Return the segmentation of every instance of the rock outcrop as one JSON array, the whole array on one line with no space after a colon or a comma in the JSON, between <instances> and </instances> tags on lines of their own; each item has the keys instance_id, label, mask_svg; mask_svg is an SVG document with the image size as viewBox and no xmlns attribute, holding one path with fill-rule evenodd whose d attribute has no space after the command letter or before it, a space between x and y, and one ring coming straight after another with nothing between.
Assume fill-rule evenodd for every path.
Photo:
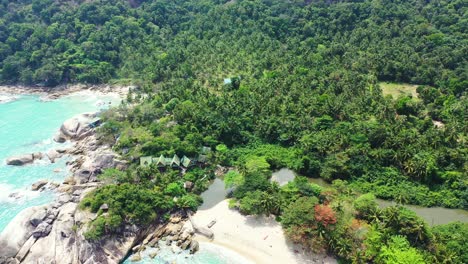
<instances>
[{"instance_id":1,"label":"rock outcrop","mask_svg":"<svg viewBox=\"0 0 468 264\"><path fill-rule=\"evenodd\" d=\"M51 163L55 163L56 159L61 158L63 154L62 154L58 152L54 149L50 149L46 154Z\"/></svg>"},{"instance_id":2,"label":"rock outcrop","mask_svg":"<svg viewBox=\"0 0 468 264\"><path fill-rule=\"evenodd\" d=\"M90 135L93 130L90 125L96 117L96 113L83 113L85 114L80 114L73 117L65 121L60 128L59 133L53 138L57 142L63 142L66 140L78 140Z\"/></svg>"},{"instance_id":3,"label":"rock outcrop","mask_svg":"<svg viewBox=\"0 0 468 264\"><path fill-rule=\"evenodd\" d=\"M195 240L193 240L194 230L190 223L187 220L185 213L177 213L172 215L168 223L162 223L158 226L144 238L140 244L132 248L133 255L131 259L134 257L138 259L141 252L147 249L151 258L154 258L158 253L160 249L159 246L164 245L170 248L173 253L178 254L183 250L187 250L194 255L199 249L199 243Z\"/></svg>"},{"instance_id":4,"label":"rock outcrop","mask_svg":"<svg viewBox=\"0 0 468 264\"><path fill-rule=\"evenodd\" d=\"M93 116L85 114L76 120L65 122L61 129L61 136L67 139L78 140L71 149L57 151L53 149L45 154L52 162L65 153L72 155L73 160L68 163L72 175L56 188L61 193L53 203L46 206L28 208L16 216L0 235L0 263L25 263L108 264L119 263L128 253L147 233L133 226L127 226L123 228L121 236L104 238L100 241L87 241L84 236L89 222L96 218L95 214L80 210L78 205L84 196L100 184L96 177L103 169L110 168L126 169L127 164L119 159L119 156L112 152L111 147L98 144L94 134L94 129L88 129L87 124ZM12 165L21 165L33 162L35 157L42 159L42 155L34 154L25 155L8 159ZM32 186L33 189L39 190L45 186L47 181L39 181Z\"/></svg>"},{"instance_id":5,"label":"rock outcrop","mask_svg":"<svg viewBox=\"0 0 468 264\"><path fill-rule=\"evenodd\" d=\"M34 159L34 158L33 154L24 154L26 155L15 156L11 157L6 160L7 165L20 166L31 163L33 163Z\"/></svg>"},{"instance_id":6,"label":"rock outcrop","mask_svg":"<svg viewBox=\"0 0 468 264\"><path fill-rule=\"evenodd\" d=\"M7 165L20 166L21 166L32 163L36 160L41 160L44 158L44 154L40 152L36 152L36 153L20 155L11 157L6 160ZM56 161L54 160L63 156L63 154L59 153L55 150L51 149L46 154L46 155L50 160L53 164Z\"/></svg>"},{"instance_id":7,"label":"rock outcrop","mask_svg":"<svg viewBox=\"0 0 468 264\"><path fill-rule=\"evenodd\" d=\"M43 187L48 184L48 181L46 180L40 180L32 184L31 189L33 191L37 191L41 189Z\"/></svg>"}]
</instances>

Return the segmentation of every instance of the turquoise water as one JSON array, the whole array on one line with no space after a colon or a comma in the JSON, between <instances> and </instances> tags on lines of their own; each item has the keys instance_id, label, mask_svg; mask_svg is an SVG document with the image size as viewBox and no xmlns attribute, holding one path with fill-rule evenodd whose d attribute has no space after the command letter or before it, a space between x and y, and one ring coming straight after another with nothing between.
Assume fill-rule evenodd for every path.
<instances>
[{"instance_id":1,"label":"turquoise water","mask_svg":"<svg viewBox=\"0 0 468 264\"><path fill-rule=\"evenodd\" d=\"M30 165L21 167L7 166L5 160L12 155L25 154L39 151L44 152L52 148L65 146L62 144L55 143L52 138L62 123L67 119L79 113L97 111L103 108L102 103L112 101L114 106L120 99L115 95L107 95L97 96L90 93L82 92L50 101L43 101L39 95L29 95L15 96L16 100L5 103L0 103L0 233L7 224L22 210L28 207L47 203L53 200L55 194L51 191L39 192L31 192L31 184L41 179L46 179L52 181L61 182L68 172L65 165L67 158L63 158L52 164L45 158ZM54 172L57 168L61 172Z\"/></svg>"},{"instance_id":2,"label":"turquoise water","mask_svg":"<svg viewBox=\"0 0 468 264\"><path fill-rule=\"evenodd\" d=\"M253 263L235 252L229 249L207 242L200 242L200 249L197 253L192 255L187 251L183 251L177 254L174 254L170 247L165 245L162 240L159 244L160 250L158 251L153 248L149 248L141 253L142 261L131 262L130 258L124 261L123 264L165 264L169 263L186 264L253 264ZM158 252L157 256L153 259L148 256L154 251Z\"/></svg>"}]
</instances>

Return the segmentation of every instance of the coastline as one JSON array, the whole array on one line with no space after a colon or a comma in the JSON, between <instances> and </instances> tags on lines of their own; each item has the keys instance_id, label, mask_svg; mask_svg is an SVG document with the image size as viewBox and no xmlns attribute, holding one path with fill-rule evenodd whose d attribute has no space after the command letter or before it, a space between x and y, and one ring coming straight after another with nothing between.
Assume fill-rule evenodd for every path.
<instances>
[{"instance_id":1,"label":"coastline","mask_svg":"<svg viewBox=\"0 0 468 264\"><path fill-rule=\"evenodd\" d=\"M73 134L72 131L66 131L67 125L56 128L71 145L65 148L51 149L58 159L65 155L71 157L64 168L71 176L61 179L60 183L48 182L41 190L45 188L54 190L56 197L53 202L27 208L20 212L5 228L0 234L0 247L2 251L0 255L0 263L29 263L33 261L40 261L46 263L59 263L63 261L77 264L81 258L95 261L89 263L103 263L98 259L107 256L107 263L118 262L125 256L137 238L137 232L120 240L110 239L106 245L99 245L94 252L90 251L83 255L82 251L97 245L85 240L83 234L86 228L76 231L74 227L79 226L85 227L86 223L92 220L95 216L90 213L79 210L78 205L87 193L100 185L96 176L102 169L109 168L124 169L127 165L118 155L113 152L110 146L99 144L95 134L95 129L84 129L79 133ZM9 95L32 94L45 96L40 99L53 100L66 96L84 93L85 97L90 91L95 95L119 94L121 99L131 87L87 86L75 86L49 93L45 89L13 86L0 86L0 91ZM81 127L86 127L87 123L79 124L75 116L70 116L68 120L63 120L65 124L71 120ZM49 151L43 155L45 159L50 158ZM50 252L50 246L56 247L54 251ZM98 91L101 87L108 87Z\"/></svg>"},{"instance_id":2,"label":"coastline","mask_svg":"<svg viewBox=\"0 0 468 264\"><path fill-rule=\"evenodd\" d=\"M261 264L284 263L295 263L299 264L306 263L337 263L335 259L327 255L315 254L299 246L287 241L280 224L272 217L264 217L246 216L242 215L236 210L228 209L228 200L224 200L210 208L203 210L198 210L192 217L195 223L205 226L213 220L218 221L210 228L214 233L214 239L210 240L199 235L194 238L202 242L210 242L232 250L251 260L254 263Z\"/></svg>"},{"instance_id":3,"label":"coastline","mask_svg":"<svg viewBox=\"0 0 468 264\"><path fill-rule=\"evenodd\" d=\"M53 88L47 87L26 86L20 85L0 85L0 94L9 95L13 96L18 95L30 94L41 95L43 99L48 100L52 100L57 99L64 96L71 95L75 93L84 92L91 92L97 95L113 94L117 94L123 99L131 89L136 87L132 85L99 85L77 84L71 84L69 85L61 85Z\"/></svg>"}]
</instances>

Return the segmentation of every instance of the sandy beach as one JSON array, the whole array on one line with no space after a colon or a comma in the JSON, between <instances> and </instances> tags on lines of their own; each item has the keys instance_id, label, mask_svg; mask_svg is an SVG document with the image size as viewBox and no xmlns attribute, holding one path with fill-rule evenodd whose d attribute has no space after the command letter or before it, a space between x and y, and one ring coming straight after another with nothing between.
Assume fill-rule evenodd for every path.
<instances>
[{"instance_id":1,"label":"sandy beach","mask_svg":"<svg viewBox=\"0 0 468 264\"><path fill-rule=\"evenodd\" d=\"M260 264L313 263L338 263L333 258L304 251L299 245L295 245L287 241L284 235L280 224L276 222L273 217L265 217L243 216L236 210L232 210L228 208L228 200L224 200L211 207L198 210L193 219L196 224L201 226L205 226L213 220L216 220L216 224L211 228L214 233L214 240L210 242L229 248L249 259L254 263ZM197 236L196 240L203 241L209 241L206 237Z\"/></svg>"}]
</instances>

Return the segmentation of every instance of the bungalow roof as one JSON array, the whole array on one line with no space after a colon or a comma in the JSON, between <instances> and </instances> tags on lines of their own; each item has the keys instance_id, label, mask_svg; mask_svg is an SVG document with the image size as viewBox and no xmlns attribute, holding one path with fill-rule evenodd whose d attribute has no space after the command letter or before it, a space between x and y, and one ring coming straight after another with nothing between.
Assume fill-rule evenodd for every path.
<instances>
[{"instance_id":1,"label":"bungalow roof","mask_svg":"<svg viewBox=\"0 0 468 264\"><path fill-rule=\"evenodd\" d=\"M153 162L153 158L151 156L147 156L145 157L141 157L140 160L140 166L148 166L152 164Z\"/></svg>"}]
</instances>

